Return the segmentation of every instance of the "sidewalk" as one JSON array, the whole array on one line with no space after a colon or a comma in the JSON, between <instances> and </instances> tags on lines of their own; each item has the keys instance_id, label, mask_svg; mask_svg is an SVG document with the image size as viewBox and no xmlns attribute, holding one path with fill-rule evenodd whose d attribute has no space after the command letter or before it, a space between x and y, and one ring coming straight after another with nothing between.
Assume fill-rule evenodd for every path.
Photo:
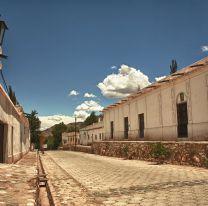
<instances>
[{"instance_id":1,"label":"sidewalk","mask_svg":"<svg viewBox=\"0 0 208 206\"><path fill-rule=\"evenodd\" d=\"M37 173L36 166L36 153L34 152L30 152L21 159L18 163L14 164L0 164L0 206L8 205L13 206L33 206L35 205L36 193L36 177Z\"/></svg>"}]
</instances>

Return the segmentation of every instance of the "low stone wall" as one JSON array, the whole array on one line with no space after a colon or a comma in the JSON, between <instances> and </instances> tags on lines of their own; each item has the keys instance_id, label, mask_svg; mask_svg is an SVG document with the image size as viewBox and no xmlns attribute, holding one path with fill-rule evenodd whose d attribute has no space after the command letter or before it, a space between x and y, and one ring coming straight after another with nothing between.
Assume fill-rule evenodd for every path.
<instances>
[{"instance_id":1,"label":"low stone wall","mask_svg":"<svg viewBox=\"0 0 208 206\"><path fill-rule=\"evenodd\" d=\"M141 142L136 141L132 142L127 141L123 142L119 141L107 141L105 142L95 142L92 144L92 148L91 152L95 154L108 156L119 157L127 159L137 159L149 161L155 161L161 163L167 163L185 165L190 165L202 167L208 167L208 142L165 142L145 141Z\"/></svg>"},{"instance_id":2,"label":"low stone wall","mask_svg":"<svg viewBox=\"0 0 208 206\"><path fill-rule=\"evenodd\" d=\"M77 145L76 146L72 145L68 147L68 150L75 151L77 151L87 153L92 153L92 149L91 146L87 146Z\"/></svg>"}]
</instances>

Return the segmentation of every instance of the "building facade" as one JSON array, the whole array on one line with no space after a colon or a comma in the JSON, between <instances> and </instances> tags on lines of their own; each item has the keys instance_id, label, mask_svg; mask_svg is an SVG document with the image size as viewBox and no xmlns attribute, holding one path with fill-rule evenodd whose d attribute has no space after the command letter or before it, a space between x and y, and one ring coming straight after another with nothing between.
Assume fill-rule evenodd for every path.
<instances>
[{"instance_id":1,"label":"building facade","mask_svg":"<svg viewBox=\"0 0 208 206\"><path fill-rule=\"evenodd\" d=\"M114 104L107 107L103 110L104 116L104 128L105 140L161 140L173 141L186 140L192 140L196 141L204 140L208 140L208 57L174 73L159 81L154 83Z\"/></svg>"},{"instance_id":2,"label":"building facade","mask_svg":"<svg viewBox=\"0 0 208 206\"><path fill-rule=\"evenodd\" d=\"M83 145L91 145L92 142L96 142L101 141L103 140L103 136L104 128L103 121L99 121L98 123L93 123L93 124L81 129L80 130L80 144Z\"/></svg>"},{"instance_id":3,"label":"building facade","mask_svg":"<svg viewBox=\"0 0 208 206\"><path fill-rule=\"evenodd\" d=\"M29 123L28 119L24 116L23 110L20 108L18 108L13 104L1 85L0 86L0 163L13 163L20 159L23 155L29 151L30 145L30 138Z\"/></svg>"},{"instance_id":4,"label":"building facade","mask_svg":"<svg viewBox=\"0 0 208 206\"><path fill-rule=\"evenodd\" d=\"M62 145L65 146L76 145L80 144L80 137L79 132L68 132L70 133L65 132L63 133L62 134Z\"/></svg>"}]
</instances>

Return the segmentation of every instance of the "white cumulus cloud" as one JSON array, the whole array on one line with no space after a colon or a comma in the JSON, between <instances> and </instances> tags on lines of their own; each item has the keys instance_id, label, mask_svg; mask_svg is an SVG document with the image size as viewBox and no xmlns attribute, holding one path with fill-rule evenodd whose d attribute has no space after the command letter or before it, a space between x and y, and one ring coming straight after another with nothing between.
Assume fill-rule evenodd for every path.
<instances>
[{"instance_id":1,"label":"white cumulus cloud","mask_svg":"<svg viewBox=\"0 0 208 206\"><path fill-rule=\"evenodd\" d=\"M111 69L117 69L117 66L113 65L115 66L111 66Z\"/></svg>"},{"instance_id":2,"label":"white cumulus cloud","mask_svg":"<svg viewBox=\"0 0 208 206\"><path fill-rule=\"evenodd\" d=\"M90 93L86 93L85 92L84 97L91 98L95 98L96 96L94 94Z\"/></svg>"},{"instance_id":3,"label":"white cumulus cloud","mask_svg":"<svg viewBox=\"0 0 208 206\"><path fill-rule=\"evenodd\" d=\"M90 114L88 112L81 110L77 111L75 111L74 114L77 118L82 119L84 121Z\"/></svg>"},{"instance_id":4,"label":"white cumulus cloud","mask_svg":"<svg viewBox=\"0 0 208 206\"><path fill-rule=\"evenodd\" d=\"M76 96L80 94L76 91L74 89L73 91L72 89L69 93L69 96Z\"/></svg>"},{"instance_id":5,"label":"white cumulus cloud","mask_svg":"<svg viewBox=\"0 0 208 206\"><path fill-rule=\"evenodd\" d=\"M109 98L122 98L127 96L135 92L140 88L141 89L149 85L150 84L148 76L147 76L139 70L136 69L123 64L119 69L117 74L111 74L107 76L104 80L97 85L103 95Z\"/></svg>"},{"instance_id":6,"label":"white cumulus cloud","mask_svg":"<svg viewBox=\"0 0 208 206\"><path fill-rule=\"evenodd\" d=\"M71 123L75 121L75 116L77 117L77 121L83 121L91 114L89 113L93 111L97 112L101 111L103 108L98 102L91 100L89 101L85 101L76 107L76 110L75 110L73 115L71 116L64 115L60 114L55 115L43 116L39 116L39 118L41 122L41 130L44 130L51 127L56 124L58 124L62 122L65 124L67 124Z\"/></svg>"},{"instance_id":7,"label":"white cumulus cloud","mask_svg":"<svg viewBox=\"0 0 208 206\"><path fill-rule=\"evenodd\" d=\"M103 107L97 102L92 100L88 101L85 101L76 107L75 112L74 110L74 115L78 118L82 119L83 121L89 116L92 111L97 112L101 111L102 109L103 111Z\"/></svg>"},{"instance_id":8,"label":"white cumulus cloud","mask_svg":"<svg viewBox=\"0 0 208 206\"><path fill-rule=\"evenodd\" d=\"M156 82L161 80L165 78L166 78L166 76L163 76L159 77L155 77L155 80Z\"/></svg>"},{"instance_id":9,"label":"white cumulus cloud","mask_svg":"<svg viewBox=\"0 0 208 206\"><path fill-rule=\"evenodd\" d=\"M205 45L201 47L203 53L204 52L208 52L208 45Z\"/></svg>"},{"instance_id":10,"label":"white cumulus cloud","mask_svg":"<svg viewBox=\"0 0 208 206\"><path fill-rule=\"evenodd\" d=\"M41 122L41 130L44 130L56 124L58 124L62 122L66 124L73 122L74 122L74 117L70 116L63 115L59 114L55 115L47 116L39 116L39 118Z\"/></svg>"},{"instance_id":11,"label":"white cumulus cloud","mask_svg":"<svg viewBox=\"0 0 208 206\"><path fill-rule=\"evenodd\" d=\"M98 104L98 102L91 100L89 101L85 101L81 104L76 107L76 110L79 111L89 111L87 112L92 111L100 111L104 108L102 106Z\"/></svg>"}]
</instances>

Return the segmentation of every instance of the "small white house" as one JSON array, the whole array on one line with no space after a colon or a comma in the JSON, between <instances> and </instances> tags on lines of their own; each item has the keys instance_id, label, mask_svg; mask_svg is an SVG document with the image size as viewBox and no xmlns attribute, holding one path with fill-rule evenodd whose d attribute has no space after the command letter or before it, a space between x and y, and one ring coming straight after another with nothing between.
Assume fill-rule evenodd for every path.
<instances>
[{"instance_id":1,"label":"small white house","mask_svg":"<svg viewBox=\"0 0 208 206\"><path fill-rule=\"evenodd\" d=\"M83 145L89 145L93 142L95 142L102 141L103 139L103 121L99 121L98 123L94 123L91 125L85 127L81 129L80 130L80 144Z\"/></svg>"},{"instance_id":2,"label":"small white house","mask_svg":"<svg viewBox=\"0 0 208 206\"><path fill-rule=\"evenodd\" d=\"M63 133L62 134L62 145L65 146L76 145L80 144L80 137L79 132L67 132L69 133L65 132Z\"/></svg>"},{"instance_id":3,"label":"small white house","mask_svg":"<svg viewBox=\"0 0 208 206\"><path fill-rule=\"evenodd\" d=\"M192 140L196 141L201 140L208 140L208 57L203 59L156 82L146 87L114 104L107 107L103 110L104 116L104 132L106 140L166 140L170 141L187 140Z\"/></svg>"}]
</instances>

